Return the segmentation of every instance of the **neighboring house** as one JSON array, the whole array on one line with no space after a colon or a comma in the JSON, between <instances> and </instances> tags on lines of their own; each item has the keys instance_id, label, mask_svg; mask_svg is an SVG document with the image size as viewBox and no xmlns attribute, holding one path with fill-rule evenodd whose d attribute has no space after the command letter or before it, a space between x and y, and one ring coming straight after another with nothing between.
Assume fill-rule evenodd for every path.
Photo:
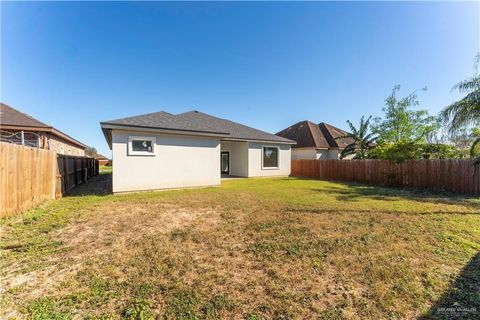
<instances>
[{"instance_id":1,"label":"neighboring house","mask_svg":"<svg viewBox=\"0 0 480 320\"><path fill-rule=\"evenodd\" d=\"M0 141L13 143L55 151L60 154L80 156L85 156L86 145L55 128L47 125L42 122L5 104L0 103Z\"/></svg>"},{"instance_id":2,"label":"neighboring house","mask_svg":"<svg viewBox=\"0 0 480 320\"><path fill-rule=\"evenodd\" d=\"M159 112L103 122L101 126L108 144L112 151L113 169L113 192L121 192L186 187L219 185L221 176L259 177L264 176L286 176L290 175L291 155L291 146L296 142L243 125L196 111L192 111L175 115L165 112Z\"/></svg>"},{"instance_id":3,"label":"neighboring house","mask_svg":"<svg viewBox=\"0 0 480 320\"><path fill-rule=\"evenodd\" d=\"M301 121L277 133L276 135L285 138L296 141L296 145L292 146L292 160L305 159L339 159L341 151L347 146L353 142L353 140L349 138L343 139L335 139L338 137L344 136L347 132L323 122L318 124L308 121Z\"/></svg>"},{"instance_id":4,"label":"neighboring house","mask_svg":"<svg viewBox=\"0 0 480 320\"><path fill-rule=\"evenodd\" d=\"M93 157L98 160L100 166L101 165L108 165L110 162L110 160L106 157L101 154L98 154Z\"/></svg>"}]
</instances>

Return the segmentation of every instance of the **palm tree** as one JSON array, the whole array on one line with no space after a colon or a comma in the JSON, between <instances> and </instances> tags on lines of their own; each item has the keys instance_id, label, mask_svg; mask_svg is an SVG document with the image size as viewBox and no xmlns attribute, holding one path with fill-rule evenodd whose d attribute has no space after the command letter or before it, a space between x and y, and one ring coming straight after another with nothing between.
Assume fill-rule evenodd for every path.
<instances>
[{"instance_id":1,"label":"palm tree","mask_svg":"<svg viewBox=\"0 0 480 320\"><path fill-rule=\"evenodd\" d=\"M462 93L466 93L466 96L460 100L444 108L440 113L440 118L446 125L451 135L455 134L461 129L475 126L480 124L480 75L479 71L480 57L480 52L475 59L476 61L474 66L475 72L473 77L460 82L451 89L453 90L457 90ZM480 135L474 141L471 147L470 152L473 158L476 148L480 143Z\"/></svg>"},{"instance_id":2,"label":"palm tree","mask_svg":"<svg viewBox=\"0 0 480 320\"><path fill-rule=\"evenodd\" d=\"M338 137L335 139L350 139L354 140L341 151L340 158L342 159L349 155L355 154L354 159L365 159L367 150L373 147L375 141L378 137L373 137L374 133L368 133L369 128L372 115L366 121L362 115L360 122L358 130L348 119L347 122L351 130L351 132L343 136Z\"/></svg>"}]
</instances>

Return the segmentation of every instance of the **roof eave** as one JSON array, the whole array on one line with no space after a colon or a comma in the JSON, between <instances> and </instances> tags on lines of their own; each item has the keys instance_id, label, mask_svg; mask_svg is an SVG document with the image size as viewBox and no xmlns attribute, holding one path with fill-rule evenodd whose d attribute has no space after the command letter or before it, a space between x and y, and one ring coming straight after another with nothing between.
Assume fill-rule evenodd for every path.
<instances>
[{"instance_id":1,"label":"roof eave","mask_svg":"<svg viewBox=\"0 0 480 320\"><path fill-rule=\"evenodd\" d=\"M269 143L286 144L293 145L297 144L297 142L292 140L285 141L271 140L265 139L261 139L241 138L233 138L226 137L228 138L223 138L220 140L225 141L231 141L250 142L254 142Z\"/></svg>"},{"instance_id":2,"label":"roof eave","mask_svg":"<svg viewBox=\"0 0 480 320\"><path fill-rule=\"evenodd\" d=\"M105 128L102 127L102 131L106 140L110 150L112 150L112 142L111 133L111 129Z\"/></svg>"},{"instance_id":3,"label":"roof eave","mask_svg":"<svg viewBox=\"0 0 480 320\"><path fill-rule=\"evenodd\" d=\"M44 126L28 126L22 125L8 124L0 123L0 129L4 129L23 130L31 130L43 132L51 132L52 127Z\"/></svg>"}]
</instances>

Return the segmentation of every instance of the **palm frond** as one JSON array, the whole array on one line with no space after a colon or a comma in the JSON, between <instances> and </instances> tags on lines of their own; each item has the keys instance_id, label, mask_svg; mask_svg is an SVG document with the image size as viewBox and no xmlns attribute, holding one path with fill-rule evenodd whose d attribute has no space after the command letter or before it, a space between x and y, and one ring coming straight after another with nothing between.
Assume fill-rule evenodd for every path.
<instances>
[{"instance_id":1,"label":"palm frond","mask_svg":"<svg viewBox=\"0 0 480 320\"><path fill-rule=\"evenodd\" d=\"M362 140L364 141L375 140L379 137L373 137L374 134L376 134L372 132L372 133L367 134Z\"/></svg>"},{"instance_id":2,"label":"palm frond","mask_svg":"<svg viewBox=\"0 0 480 320\"><path fill-rule=\"evenodd\" d=\"M480 88L480 76L474 76L474 77L467 79L456 84L452 89L453 90L457 90L460 92L468 92L474 90L479 90Z\"/></svg>"},{"instance_id":3,"label":"palm frond","mask_svg":"<svg viewBox=\"0 0 480 320\"><path fill-rule=\"evenodd\" d=\"M477 137L473 143L470 149L470 154L472 158L478 155L477 152L477 146L480 146L480 137Z\"/></svg>"},{"instance_id":4,"label":"palm frond","mask_svg":"<svg viewBox=\"0 0 480 320\"><path fill-rule=\"evenodd\" d=\"M351 139L354 141L344 148L340 155L341 160L346 156L352 154L356 154L356 158L363 158L365 150L371 148L373 141L377 139L376 137L373 137L374 133L368 133L369 128L370 128L369 124L372 117L373 116L369 116L366 120L362 115L358 129L353 125L351 121L347 120L347 122L352 132L335 138L335 140L342 139ZM359 148L361 151L357 152ZM394 91L392 94L396 93Z\"/></svg>"},{"instance_id":5,"label":"palm frond","mask_svg":"<svg viewBox=\"0 0 480 320\"><path fill-rule=\"evenodd\" d=\"M356 135L358 135L357 129L355 127L349 120L347 120L347 124L348 124L350 128L351 134Z\"/></svg>"},{"instance_id":6,"label":"palm frond","mask_svg":"<svg viewBox=\"0 0 480 320\"><path fill-rule=\"evenodd\" d=\"M459 130L469 126L474 125L480 121L480 92L473 92L463 99L448 106L440 112L439 117L442 122L448 126L450 133L454 133ZM473 100L478 98L478 101Z\"/></svg>"},{"instance_id":7,"label":"palm frond","mask_svg":"<svg viewBox=\"0 0 480 320\"><path fill-rule=\"evenodd\" d=\"M345 134L347 135L339 136L334 138L335 140L344 139L356 139L356 136L352 134Z\"/></svg>"},{"instance_id":8,"label":"palm frond","mask_svg":"<svg viewBox=\"0 0 480 320\"><path fill-rule=\"evenodd\" d=\"M355 147L356 145L357 144L353 143L344 148L340 154L340 159L342 159L349 155L356 153L355 151Z\"/></svg>"},{"instance_id":9,"label":"palm frond","mask_svg":"<svg viewBox=\"0 0 480 320\"><path fill-rule=\"evenodd\" d=\"M439 118L447 127L451 135L455 134L460 130L468 127L480 123L480 74L478 74L478 67L480 63L480 52L475 58L475 62L474 66L475 72L474 76L458 83L452 89L463 93L467 93L465 97L458 101L444 108L439 114Z\"/></svg>"}]
</instances>

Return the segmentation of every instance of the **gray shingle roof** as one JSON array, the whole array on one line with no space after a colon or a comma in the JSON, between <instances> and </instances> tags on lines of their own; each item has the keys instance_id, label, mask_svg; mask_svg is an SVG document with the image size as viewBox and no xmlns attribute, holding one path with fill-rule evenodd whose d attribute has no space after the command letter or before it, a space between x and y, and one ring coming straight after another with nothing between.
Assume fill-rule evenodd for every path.
<instances>
[{"instance_id":1,"label":"gray shingle roof","mask_svg":"<svg viewBox=\"0 0 480 320\"><path fill-rule=\"evenodd\" d=\"M202 133L212 133L224 135L224 138L233 139L267 141L289 143L295 143L294 141L281 137L259 130L228 120L219 118L197 111L192 111L183 113L176 115L161 111L159 112L107 121L101 123L102 127L105 125L116 125L133 127L176 130L197 132Z\"/></svg>"}]
</instances>

